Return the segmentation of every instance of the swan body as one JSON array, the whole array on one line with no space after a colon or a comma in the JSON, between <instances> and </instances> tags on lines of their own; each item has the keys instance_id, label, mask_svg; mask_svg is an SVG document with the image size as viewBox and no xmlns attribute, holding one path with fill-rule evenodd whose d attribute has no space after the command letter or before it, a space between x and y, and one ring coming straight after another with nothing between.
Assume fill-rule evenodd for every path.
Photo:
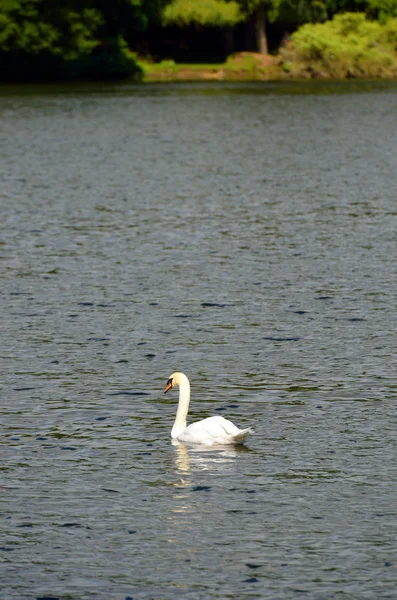
<instances>
[{"instance_id":1,"label":"swan body","mask_svg":"<svg viewBox=\"0 0 397 600\"><path fill-rule=\"evenodd\" d=\"M171 437L180 441L193 444L219 445L232 444L239 444L243 443L249 434L254 432L250 427L242 430L238 428L230 421L220 416L213 416L194 423L188 426L186 421L190 400L190 384L187 376L180 372L174 372L168 379L164 394L173 387L179 387L179 401L175 421L171 433Z\"/></svg>"}]
</instances>

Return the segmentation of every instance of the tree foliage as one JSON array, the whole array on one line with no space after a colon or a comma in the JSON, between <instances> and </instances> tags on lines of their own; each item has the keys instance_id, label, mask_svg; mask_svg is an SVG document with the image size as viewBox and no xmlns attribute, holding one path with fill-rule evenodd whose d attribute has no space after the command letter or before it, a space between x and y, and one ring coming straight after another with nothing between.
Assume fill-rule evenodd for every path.
<instances>
[{"instance_id":1,"label":"tree foliage","mask_svg":"<svg viewBox=\"0 0 397 600\"><path fill-rule=\"evenodd\" d=\"M51 0L0 0L0 79L22 79L82 77L121 77L136 73L140 71L132 53L128 51L127 40L132 38L135 32L143 29L149 22L158 20L164 4L164 0L64 0L58 3Z\"/></svg>"},{"instance_id":2,"label":"tree foliage","mask_svg":"<svg viewBox=\"0 0 397 600\"><path fill-rule=\"evenodd\" d=\"M390 24L387 34L393 38L393 18L397 18L397 0L58 0L0 0L0 79L57 79L75 77L98 78L123 77L139 73L139 67L128 46L133 46L138 33L153 25L157 33L163 25L173 25L181 28L200 27L228 28L227 36L231 39L230 30L241 22L248 23L247 31L255 31L258 50L267 52L266 30L273 27L279 31L294 31L302 25L304 29L294 38L298 52L314 52L317 47L323 57L334 55L352 43L362 55L366 54L364 39L371 35L378 35L377 24ZM340 16L345 11L364 13L379 22L371 24L362 17ZM335 30L343 26L346 30L346 41L337 42L335 36L343 35ZM307 23L324 24L325 29L307 28ZM329 47L325 48L325 37L329 38ZM384 57L384 51L379 49L380 57ZM376 37L378 50L380 41ZM338 16L329 24L334 15Z\"/></svg>"},{"instance_id":3,"label":"tree foliage","mask_svg":"<svg viewBox=\"0 0 397 600\"><path fill-rule=\"evenodd\" d=\"M228 1L220 0L202 0L199 2L196 0L173 0L173 2L165 7L163 18L164 25L176 25L180 27L192 26L205 26L224 27L233 26L243 19L238 3L233 0Z\"/></svg>"},{"instance_id":4,"label":"tree foliage","mask_svg":"<svg viewBox=\"0 0 397 600\"><path fill-rule=\"evenodd\" d=\"M322 21L327 18L327 4L326 0L238 0L240 6L243 13L248 17L256 12L259 7L263 6L266 12L268 21L272 23L280 21L292 24L297 24L305 22L313 22Z\"/></svg>"},{"instance_id":5,"label":"tree foliage","mask_svg":"<svg viewBox=\"0 0 397 600\"><path fill-rule=\"evenodd\" d=\"M382 24L386 23L390 19L397 18L397 0L368 0L369 7L376 17Z\"/></svg>"}]
</instances>

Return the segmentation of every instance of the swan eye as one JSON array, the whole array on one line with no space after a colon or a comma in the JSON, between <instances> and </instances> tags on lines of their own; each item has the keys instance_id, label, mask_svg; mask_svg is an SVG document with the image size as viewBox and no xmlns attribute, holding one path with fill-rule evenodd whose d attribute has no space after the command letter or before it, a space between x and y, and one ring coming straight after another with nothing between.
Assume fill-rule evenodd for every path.
<instances>
[{"instance_id":1,"label":"swan eye","mask_svg":"<svg viewBox=\"0 0 397 600\"><path fill-rule=\"evenodd\" d=\"M172 386L173 380L173 378L169 378L171 379L168 379L167 384L168 385Z\"/></svg>"}]
</instances>

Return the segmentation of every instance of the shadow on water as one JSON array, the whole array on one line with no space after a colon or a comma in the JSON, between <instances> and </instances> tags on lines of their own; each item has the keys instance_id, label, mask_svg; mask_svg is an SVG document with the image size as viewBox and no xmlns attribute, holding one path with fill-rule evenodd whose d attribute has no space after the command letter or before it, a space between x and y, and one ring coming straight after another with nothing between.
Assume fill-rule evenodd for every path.
<instances>
[{"instance_id":1,"label":"shadow on water","mask_svg":"<svg viewBox=\"0 0 397 600\"><path fill-rule=\"evenodd\" d=\"M23 96L83 96L89 94L125 97L204 96L255 95L261 96L278 95L340 95L356 93L395 91L397 87L397 82L392 80L383 81L375 80L303 80L299 81L265 81L243 82L196 81L186 82L152 82L139 84L127 82L76 82L72 83L0 85L0 97Z\"/></svg>"}]
</instances>

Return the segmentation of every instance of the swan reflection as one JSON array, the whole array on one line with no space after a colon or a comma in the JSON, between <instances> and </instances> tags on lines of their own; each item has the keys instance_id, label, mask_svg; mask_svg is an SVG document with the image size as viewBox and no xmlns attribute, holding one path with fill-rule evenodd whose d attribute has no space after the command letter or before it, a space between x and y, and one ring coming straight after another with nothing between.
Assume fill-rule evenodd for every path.
<instances>
[{"instance_id":1,"label":"swan reflection","mask_svg":"<svg viewBox=\"0 0 397 600\"><path fill-rule=\"evenodd\" d=\"M176 449L175 456L175 464L179 475L184 475L191 474L191 469L208 470L220 470L225 471L230 470L234 463L234 459L245 452L251 452L246 446L212 446L200 445L187 447L184 443L174 439L171 442Z\"/></svg>"},{"instance_id":2,"label":"swan reflection","mask_svg":"<svg viewBox=\"0 0 397 600\"><path fill-rule=\"evenodd\" d=\"M188 446L182 442L174 439L171 442L175 449L174 456L175 473L178 479L174 482L175 489L174 498L174 505L171 512L181 518L181 513L195 513L196 509L195 506L197 499L191 491L206 491L206 486L197 485L199 482L196 476L202 471L209 471L227 473L235 470L235 461L238 456L245 452L252 452L246 446L213 446L211 447L203 445L193 446Z\"/></svg>"}]
</instances>

